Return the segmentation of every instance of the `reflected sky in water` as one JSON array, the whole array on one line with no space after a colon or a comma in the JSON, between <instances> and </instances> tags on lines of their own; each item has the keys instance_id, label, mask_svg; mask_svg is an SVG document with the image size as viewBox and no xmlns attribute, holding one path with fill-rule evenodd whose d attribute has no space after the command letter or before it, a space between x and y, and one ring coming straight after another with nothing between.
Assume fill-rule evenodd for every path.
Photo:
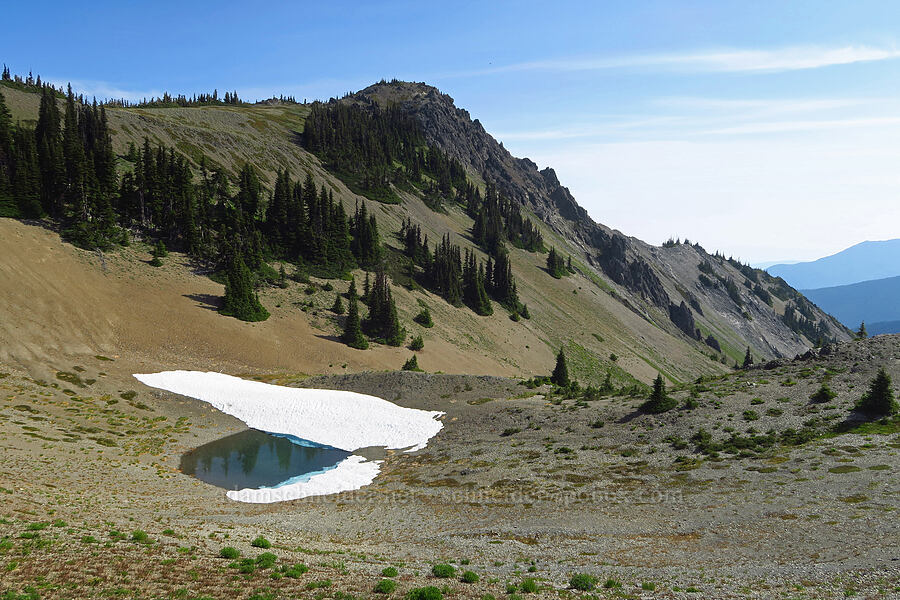
<instances>
[{"instance_id":1,"label":"reflected sky in water","mask_svg":"<svg viewBox=\"0 0 900 600\"><path fill-rule=\"evenodd\" d=\"M276 487L290 480L296 481L303 475L310 475L330 469L349 456L350 452L329 447L322 447L300 440L292 441L286 437L271 434L253 429L249 429L214 441L183 454L180 465L181 471L213 485L230 490L250 488Z\"/></svg>"}]
</instances>

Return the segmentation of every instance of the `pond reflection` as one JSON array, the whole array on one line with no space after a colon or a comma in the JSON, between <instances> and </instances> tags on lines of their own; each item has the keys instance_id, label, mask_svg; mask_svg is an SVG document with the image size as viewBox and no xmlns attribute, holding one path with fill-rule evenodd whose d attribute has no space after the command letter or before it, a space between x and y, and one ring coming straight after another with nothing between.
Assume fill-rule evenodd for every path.
<instances>
[{"instance_id":1,"label":"pond reflection","mask_svg":"<svg viewBox=\"0 0 900 600\"><path fill-rule=\"evenodd\" d=\"M349 456L350 452L330 447L322 447L303 440L276 435L253 429L249 429L206 444L184 454L181 459L180 470L184 473L216 486L231 490L250 488L277 487L288 482L304 481L316 473L330 469Z\"/></svg>"}]
</instances>

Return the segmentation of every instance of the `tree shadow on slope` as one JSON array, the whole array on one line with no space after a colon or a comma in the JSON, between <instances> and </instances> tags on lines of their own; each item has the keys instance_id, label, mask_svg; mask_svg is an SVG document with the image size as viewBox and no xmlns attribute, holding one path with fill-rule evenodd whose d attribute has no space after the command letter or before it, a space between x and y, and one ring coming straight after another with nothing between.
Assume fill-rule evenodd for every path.
<instances>
[{"instance_id":1,"label":"tree shadow on slope","mask_svg":"<svg viewBox=\"0 0 900 600\"><path fill-rule=\"evenodd\" d=\"M199 307L218 312L222 305L222 298L211 294L185 294L182 296L196 302Z\"/></svg>"}]
</instances>

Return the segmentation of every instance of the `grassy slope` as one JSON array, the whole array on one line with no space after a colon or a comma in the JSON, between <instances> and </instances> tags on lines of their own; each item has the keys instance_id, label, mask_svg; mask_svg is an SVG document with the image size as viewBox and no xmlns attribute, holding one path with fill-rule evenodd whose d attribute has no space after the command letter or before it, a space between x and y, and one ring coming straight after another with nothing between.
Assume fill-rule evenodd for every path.
<instances>
[{"instance_id":1,"label":"grassy slope","mask_svg":"<svg viewBox=\"0 0 900 600\"><path fill-rule=\"evenodd\" d=\"M492 317L482 318L465 309L454 308L427 292L396 289L399 314L413 335L421 329L411 321L422 299L431 307L437 327L421 331L427 345L418 362L427 370L515 375L541 374L552 366L555 349L571 339L602 360L614 353L619 356L618 365L639 379L649 381L660 371L673 380L683 381L724 369L672 332L663 313L640 316L611 296L610 289L627 299L630 295L593 271L590 278L578 274L555 281L543 270L545 255L511 249L512 261L521 299L529 305L533 319L514 324L497 304ZM446 215L429 210L418 198L405 193L403 205L384 205L359 198L320 166L318 160L295 143L308 108L295 105L169 109L112 109L108 111L116 152L124 153L130 143L141 144L143 137L175 147L196 161L201 154L234 174L246 160L255 164L271 185L276 169L287 168L297 177L309 170L319 184L326 182L348 209L363 201L377 217L383 238L389 245L399 246L392 234L407 215L421 224L432 241L449 232L455 243L472 246L469 232L472 222L461 210L451 207ZM299 289L263 291L263 301L275 317L263 325L241 325L194 304L186 305L185 293L221 294L220 287L204 278L191 276L187 266L176 266L171 259L165 275L135 262L138 256L128 251L120 253L123 265L113 267L114 277L126 277L135 285L126 294L152 300L166 286L140 291L141 286L164 277L171 286L170 302L158 301L161 326L183 320L203 322L207 333L197 338L185 336L183 354L192 357L208 356L209 343L191 342L218 334L255 347L257 336L277 347L298 336L316 350L316 360L284 350L258 367L292 370L329 370L329 365L349 363L347 369L399 367L408 351L382 348L363 353L354 352L327 338L336 332L336 323L321 310L317 316L301 313L293 303L311 300L323 309L329 307L334 295L300 296ZM15 119L35 119L39 97L15 90L3 90ZM67 247L55 249L88 271L85 276L96 277L98 266L84 253ZM223 350L216 358L241 365L248 362ZM104 308L108 312L129 313L128 303ZM81 299L74 295L60 300L78 305ZM38 238L34 242L44 245L52 244L52 238ZM177 320L165 312L178 305ZM552 243L571 251L563 239ZM19 226L3 222L5 228L17 231ZM650 320L668 326L666 332Z\"/></svg>"}]
</instances>

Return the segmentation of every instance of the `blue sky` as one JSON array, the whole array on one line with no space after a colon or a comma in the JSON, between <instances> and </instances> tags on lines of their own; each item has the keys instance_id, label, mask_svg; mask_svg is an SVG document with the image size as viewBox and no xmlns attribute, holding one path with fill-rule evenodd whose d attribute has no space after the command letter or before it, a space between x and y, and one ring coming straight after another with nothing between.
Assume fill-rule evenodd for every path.
<instances>
[{"instance_id":1,"label":"blue sky","mask_svg":"<svg viewBox=\"0 0 900 600\"><path fill-rule=\"evenodd\" d=\"M95 95L135 98L153 94L235 89L246 99L285 93L301 98L325 98L361 88L383 77L427 81L451 95L514 153L552 167L596 220L656 244L677 235L753 262L821 257L863 240L900 237L900 4L893 2L698 2L669 0L658 2L297 2L259 6L233 2L172 2L12 3L4 8L6 22L0 57L15 73L35 73Z\"/></svg>"}]
</instances>

